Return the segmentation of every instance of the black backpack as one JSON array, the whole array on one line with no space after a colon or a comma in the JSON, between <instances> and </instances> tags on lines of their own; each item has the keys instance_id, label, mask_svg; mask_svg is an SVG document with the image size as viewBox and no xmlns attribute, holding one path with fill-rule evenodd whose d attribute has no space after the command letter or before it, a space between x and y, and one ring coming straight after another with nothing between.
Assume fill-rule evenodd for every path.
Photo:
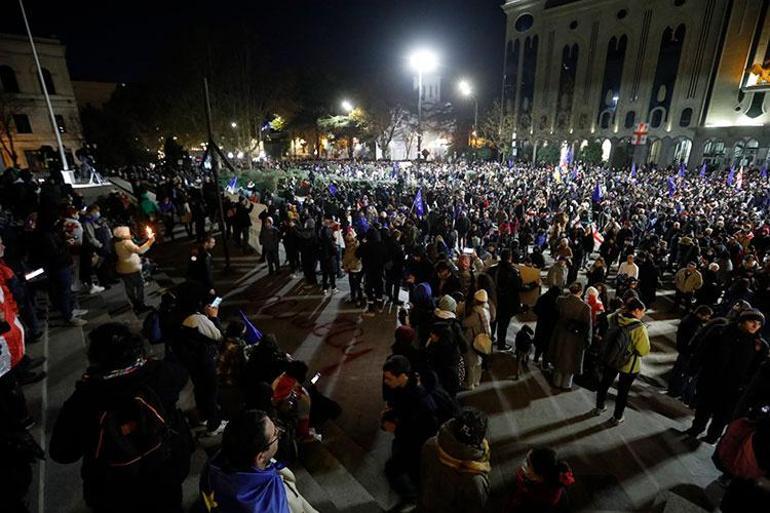
<instances>
[{"instance_id":1,"label":"black backpack","mask_svg":"<svg viewBox=\"0 0 770 513\"><path fill-rule=\"evenodd\" d=\"M637 322L622 326L618 322L618 314L608 317L608 328L604 340L604 363L608 366L614 369L620 369L626 365L635 355L634 343L631 337L631 332L644 325L640 322Z\"/></svg>"},{"instance_id":2,"label":"black backpack","mask_svg":"<svg viewBox=\"0 0 770 513\"><path fill-rule=\"evenodd\" d=\"M142 386L130 395L110 399L110 405L101 411L98 421L98 437L93 459L109 471L121 472L133 476L139 476L143 470L167 459L171 451L169 442L172 432L167 422L165 409L156 393L147 386Z\"/></svg>"}]
</instances>

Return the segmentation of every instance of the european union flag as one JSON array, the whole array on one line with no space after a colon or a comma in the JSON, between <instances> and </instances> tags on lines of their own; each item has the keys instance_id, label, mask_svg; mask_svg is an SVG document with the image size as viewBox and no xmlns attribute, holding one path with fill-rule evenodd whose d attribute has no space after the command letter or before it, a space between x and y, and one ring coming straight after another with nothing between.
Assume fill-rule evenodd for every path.
<instances>
[{"instance_id":1,"label":"european union flag","mask_svg":"<svg viewBox=\"0 0 770 513\"><path fill-rule=\"evenodd\" d=\"M731 166L727 179L727 184L732 187L735 183L735 171L734 166Z\"/></svg>"},{"instance_id":2,"label":"european union flag","mask_svg":"<svg viewBox=\"0 0 770 513\"><path fill-rule=\"evenodd\" d=\"M760 171L760 174L761 178L766 179L768 176L768 166L764 164Z\"/></svg>"},{"instance_id":3,"label":"european union flag","mask_svg":"<svg viewBox=\"0 0 770 513\"><path fill-rule=\"evenodd\" d=\"M418 189L413 202L413 208L419 217L422 217L424 214L424 206L423 197L421 189Z\"/></svg>"},{"instance_id":4,"label":"european union flag","mask_svg":"<svg viewBox=\"0 0 770 513\"><path fill-rule=\"evenodd\" d=\"M331 183L330 183L328 187L329 193L334 196L338 191L338 190L335 184Z\"/></svg>"},{"instance_id":5,"label":"european union flag","mask_svg":"<svg viewBox=\"0 0 770 513\"><path fill-rule=\"evenodd\" d=\"M239 310L240 317L241 317L246 327L246 333L244 337L246 343L250 345L254 345L259 343L263 337L263 335L261 331L253 325L253 324L242 310Z\"/></svg>"},{"instance_id":6,"label":"european union flag","mask_svg":"<svg viewBox=\"0 0 770 513\"><path fill-rule=\"evenodd\" d=\"M686 169L684 164L682 161L679 166L678 176L684 178L686 173Z\"/></svg>"},{"instance_id":7,"label":"european union flag","mask_svg":"<svg viewBox=\"0 0 770 513\"><path fill-rule=\"evenodd\" d=\"M701 178L705 178L707 170L707 163L704 162L699 173Z\"/></svg>"},{"instance_id":8,"label":"european union flag","mask_svg":"<svg viewBox=\"0 0 770 513\"><path fill-rule=\"evenodd\" d=\"M631 178L636 179L637 177L637 170L635 162L632 162L631 173Z\"/></svg>"},{"instance_id":9,"label":"european union flag","mask_svg":"<svg viewBox=\"0 0 770 513\"><path fill-rule=\"evenodd\" d=\"M597 203L601 202L603 195L600 184L598 183L597 183L592 194L592 198L593 202Z\"/></svg>"},{"instance_id":10,"label":"european union flag","mask_svg":"<svg viewBox=\"0 0 770 513\"><path fill-rule=\"evenodd\" d=\"M668 191L669 197L673 197L676 191L676 184L673 176L668 177Z\"/></svg>"}]
</instances>

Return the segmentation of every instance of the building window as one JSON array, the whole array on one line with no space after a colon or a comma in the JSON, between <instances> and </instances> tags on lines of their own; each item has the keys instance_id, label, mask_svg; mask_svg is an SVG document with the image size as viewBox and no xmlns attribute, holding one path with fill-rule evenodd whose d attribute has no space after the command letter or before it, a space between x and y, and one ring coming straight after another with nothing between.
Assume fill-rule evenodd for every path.
<instances>
[{"instance_id":1,"label":"building window","mask_svg":"<svg viewBox=\"0 0 770 513\"><path fill-rule=\"evenodd\" d=\"M658 128L661 126L663 119L663 109L659 108L655 108L651 114L650 124L652 128Z\"/></svg>"},{"instance_id":2,"label":"building window","mask_svg":"<svg viewBox=\"0 0 770 513\"><path fill-rule=\"evenodd\" d=\"M617 12L617 19L621 20L624 19L628 15L628 11L626 9L622 9Z\"/></svg>"},{"instance_id":3,"label":"building window","mask_svg":"<svg viewBox=\"0 0 770 513\"><path fill-rule=\"evenodd\" d=\"M635 120L635 111L630 111L626 114L625 118L624 127L628 129L632 128L634 126Z\"/></svg>"},{"instance_id":4,"label":"building window","mask_svg":"<svg viewBox=\"0 0 770 513\"><path fill-rule=\"evenodd\" d=\"M10 93L20 93L19 89L18 84L14 70L9 66L3 64L0 68L0 88L3 92Z\"/></svg>"},{"instance_id":5,"label":"building window","mask_svg":"<svg viewBox=\"0 0 770 513\"><path fill-rule=\"evenodd\" d=\"M55 115L56 124L60 133L66 133L66 126L64 121L64 117L61 115Z\"/></svg>"},{"instance_id":6,"label":"building window","mask_svg":"<svg viewBox=\"0 0 770 513\"><path fill-rule=\"evenodd\" d=\"M51 73L47 69L43 68L42 73L45 87L49 95L56 95L56 90L55 85ZM42 86L41 91L42 93Z\"/></svg>"},{"instance_id":7,"label":"building window","mask_svg":"<svg viewBox=\"0 0 770 513\"><path fill-rule=\"evenodd\" d=\"M29 120L28 116L24 114L15 114L13 116L14 124L16 129L16 133L21 134L28 134L32 133L32 129Z\"/></svg>"},{"instance_id":8,"label":"building window","mask_svg":"<svg viewBox=\"0 0 770 513\"><path fill-rule=\"evenodd\" d=\"M528 30L532 27L534 23L534 19L532 15L528 14L524 14L519 16L515 23L515 29L519 32L524 32Z\"/></svg>"},{"instance_id":9,"label":"building window","mask_svg":"<svg viewBox=\"0 0 770 513\"><path fill-rule=\"evenodd\" d=\"M602 129L606 129L609 128L611 120L611 114L608 112L604 112L601 116L600 121L600 125Z\"/></svg>"},{"instance_id":10,"label":"building window","mask_svg":"<svg viewBox=\"0 0 770 513\"><path fill-rule=\"evenodd\" d=\"M687 127L690 125L693 112L693 108L687 108L682 111L679 122L679 127Z\"/></svg>"},{"instance_id":11,"label":"building window","mask_svg":"<svg viewBox=\"0 0 770 513\"><path fill-rule=\"evenodd\" d=\"M572 21L569 26L569 27L571 30L575 30L578 26L578 22L576 21Z\"/></svg>"}]
</instances>

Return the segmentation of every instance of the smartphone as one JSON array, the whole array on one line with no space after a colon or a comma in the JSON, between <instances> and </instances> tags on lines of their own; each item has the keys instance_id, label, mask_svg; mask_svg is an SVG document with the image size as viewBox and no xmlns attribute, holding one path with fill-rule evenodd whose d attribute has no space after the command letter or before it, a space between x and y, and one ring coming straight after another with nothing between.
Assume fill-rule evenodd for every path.
<instances>
[{"instance_id":1,"label":"smartphone","mask_svg":"<svg viewBox=\"0 0 770 513\"><path fill-rule=\"evenodd\" d=\"M43 268L39 268L29 273L25 274L25 279L28 281L33 279L43 274L44 273L44 269Z\"/></svg>"},{"instance_id":2,"label":"smartphone","mask_svg":"<svg viewBox=\"0 0 770 513\"><path fill-rule=\"evenodd\" d=\"M311 378L311 384L316 384L322 373L318 372Z\"/></svg>"},{"instance_id":3,"label":"smartphone","mask_svg":"<svg viewBox=\"0 0 770 513\"><path fill-rule=\"evenodd\" d=\"M473 254L474 250L473 248L467 248L467 247L463 249L463 254L469 255Z\"/></svg>"},{"instance_id":4,"label":"smartphone","mask_svg":"<svg viewBox=\"0 0 770 513\"><path fill-rule=\"evenodd\" d=\"M218 308L220 305L222 301L222 297L216 297L211 304L212 307L214 308Z\"/></svg>"}]
</instances>

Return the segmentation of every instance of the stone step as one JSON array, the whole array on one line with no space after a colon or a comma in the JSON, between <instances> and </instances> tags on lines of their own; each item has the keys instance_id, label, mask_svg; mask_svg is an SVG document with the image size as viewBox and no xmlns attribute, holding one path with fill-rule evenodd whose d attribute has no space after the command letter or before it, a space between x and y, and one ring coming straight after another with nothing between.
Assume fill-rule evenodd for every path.
<instances>
[{"instance_id":1,"label":"stone step","mask_svg":"<svg viewBox=\"0 0 770 513\"><path fill-rule=\"evenodd\" d=\"M382 509L372 495L364 487L329 450L323 443L314 442L304 445L301 449L301 458L307 471L323 490L335 490L330 497L334 505L340 513L383 513Z\"/></svg>"},{"instance_id":2,"label":"stone step","mask_svg":"<svg viewBox=\"0 0 770 513\"><path fill-rule=\"evenodd\" d=\"M384 465L390 455L390 444L386 443L373 447L367 451L359 445L333 421L329 421L323 425L323 443L328 449L340 462L371 495L383 509L387 511L397 505L400 499L399 495L392 490L384 474Z\"/></svg>"},{"instance_id":3,"label":"stone step","mask_svg":"<svg viewBox=\"0 0 770 513\"><path fill-rule=\"evenodd\" d=\"M302 464L292 464L291 469L294 473L297 480L297 489L310 504L320 513L337 513L341 510L337 508L327 492L312 476Z\"/></svg>"}]
</instances>

